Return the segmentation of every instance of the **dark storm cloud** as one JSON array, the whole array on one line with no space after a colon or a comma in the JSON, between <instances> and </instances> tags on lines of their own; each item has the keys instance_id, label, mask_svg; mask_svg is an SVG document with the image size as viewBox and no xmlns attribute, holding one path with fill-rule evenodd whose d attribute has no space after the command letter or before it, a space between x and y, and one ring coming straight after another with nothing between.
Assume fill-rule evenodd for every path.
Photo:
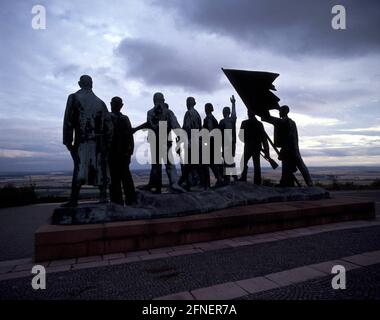
<instances>
[{"instance_id":1,"label":"dark storm cloud","mask_svg":"<svg viewBox=\"0 0 380 320\"><path fill-rule=\"evenodd\" d=\"M39 120L33 119L33 125L31 125L31 121L27 119L17 118L4 118L0 120L0 149L14 149L28 151L48 153L59 153L65 150L61 142L61 137L62 127L61 123L57 123L49 120Z\"/></svg>"},{"instance_id":2,"label":"dark storm cloud","mask_svg":"<svg viewBox=\"0 0 380 320\"><path fill-rule=\"evenodd\" d=\"M259 47L272 48L282 54L290 55L294 54L331 55L357 55L369 53L373 51L379 52L380 44L378 33L380 29L380 1L374 0L365 1L349 0L336 1L294 0L283 1L275 0L261 0L257 1L247 0L226 0L210 1L198 0L188 1L176 0L162 1L152 0L155 4L174 11L179 25L188 29L190 24L206 31L229 36L236 40L245 42L253 47ZM331 10L335 4L341 4L345 6L347 14L347 29L338 31L332 29L331 24L332 15Z\"/></svg>"},{"instance_id":3,"label":"dark storm cloud","mask_svg":"<svg viewBox=\"0 0 380 320\"><path fill-rule=\"evenodd\" d=\"M208 64L205 60L199 59L194 55L188 57L186 52L181 52L179 47L172 47L140 39L135 39L125 38L116 49L116 53L125 59L127 63L127 76L143 80L146 84L156 86L179 86L186 89L204 91L212 91L218 86L220 73L218 67Z\"/></svg>"}]
</instances>

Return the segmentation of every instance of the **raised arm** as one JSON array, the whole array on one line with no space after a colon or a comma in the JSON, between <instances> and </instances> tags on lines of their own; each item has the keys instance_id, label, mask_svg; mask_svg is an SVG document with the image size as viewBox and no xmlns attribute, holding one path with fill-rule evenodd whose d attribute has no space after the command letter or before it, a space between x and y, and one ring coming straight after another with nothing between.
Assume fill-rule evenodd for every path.
<instances>
[{"instance_id":1,"label":"raised arm","mask_svg":"<svg viewBox=\"0 0 380 320\"><path fill-rule=\"evenodd\" d=\"M232 118L236 121L237 118L236 113L236 101L234 95L232 95L232 97L230 99L232 107L231 118Z\"/></svg>"}]
</instances>

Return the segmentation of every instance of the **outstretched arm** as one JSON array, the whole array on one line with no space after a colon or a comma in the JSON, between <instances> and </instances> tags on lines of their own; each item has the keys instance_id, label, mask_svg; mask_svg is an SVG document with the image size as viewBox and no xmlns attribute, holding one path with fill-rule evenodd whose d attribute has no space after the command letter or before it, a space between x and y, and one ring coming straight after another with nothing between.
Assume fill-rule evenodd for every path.
<instances>
[{"instance_id":1,"label":"outstretched arm","mask_svg":"<svg viewBox=\"0 0 380 320\"><path fill-rule=\"evenodd\" d=\"M280 119L281 118L272 117L269 112L269 110L265 115L264 113L261 117L261 120L272 124L272 125L276 125L277 123Z\"/></svg>"},{"instance_id":2,"label":"outstretched arm","mask_svg":"<svg viewBox=\"0 0 380 320\"><path fill-rule=\"evenodd\" d=\"M140 130L147 129L149 128L149 126L148 122L146 122L134 128L132 128L132 132L133 134Z\"/></svg>"}]
</instances>

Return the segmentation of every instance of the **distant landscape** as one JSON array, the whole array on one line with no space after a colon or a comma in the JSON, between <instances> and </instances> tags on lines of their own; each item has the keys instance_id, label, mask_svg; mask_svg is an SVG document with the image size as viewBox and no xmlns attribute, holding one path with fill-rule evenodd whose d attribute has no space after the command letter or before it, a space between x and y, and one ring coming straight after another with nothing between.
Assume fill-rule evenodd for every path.
<instances>
[{"instance_id":1,"label":"distant landscape","mask_svg":"<svg viewBox=\"0 0 380 320\"><path fill-rule=\"evenodd\" d=\"M29 203L52 202L66 201L70 193L71 177L71 172L67 171L61 172L34 172L0 173L0 207L19 205L24 205ZM310 167L309 170L316 185L331 190L349 190L372 189L380 189L380 167L350 167ZM265 185L271 186L278 183L281 175L281 169L273 170L269 168L263 168L262 173ZM131 170L136 187L146 184L149 178L149 170ZM81 199L94 199L97 195L97 189L90 186L84 186L81 195ZM248 181L252 181L252 168L250 168ZM295 176L302 182L302 178L298 172ZM167 179L166 174L163 174L164 183L167 183Z\"/></svg>"}]
</instances>

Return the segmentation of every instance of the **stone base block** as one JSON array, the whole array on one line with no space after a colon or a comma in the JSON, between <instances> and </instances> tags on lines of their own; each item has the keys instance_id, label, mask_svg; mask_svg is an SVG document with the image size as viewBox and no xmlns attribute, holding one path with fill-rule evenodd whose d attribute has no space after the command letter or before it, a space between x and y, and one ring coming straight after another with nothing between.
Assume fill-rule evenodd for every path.
<instances>
[{"instance_id":1,"label":"stone base block","mask_svg":"<svg viewBox=\"0 0 380 320\"><path fill-rule=\"evenodd\" d=\"M309 226L344 221L375 218L375 206L373 202L351 198L337 198L314 200L282 202L240 206L218 210L205 214L196 214L187 216L102 223L82 225L43 225L35 232L35 260L40 261L106 254L148 249L235 237Z\"/></svg>"}]
</instances>

